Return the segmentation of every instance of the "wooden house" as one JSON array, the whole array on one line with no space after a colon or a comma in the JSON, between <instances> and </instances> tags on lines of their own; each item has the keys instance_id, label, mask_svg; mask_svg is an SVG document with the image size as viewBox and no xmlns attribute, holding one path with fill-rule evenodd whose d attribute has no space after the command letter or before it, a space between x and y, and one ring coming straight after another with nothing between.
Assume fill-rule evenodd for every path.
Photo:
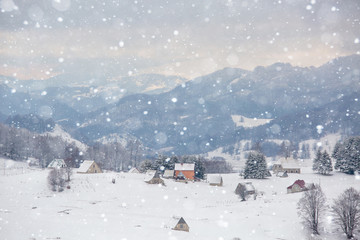
<instances>
[{"instance_id":1,"label":"wooden house","mask_svg":"<svg viewBox=\"0 0 360 240\"><path fill-rule=\"evenodd\" d=\"M62 159L55 159L49 163L48 168L66 168L66 164L64 160Z\"/></svg>"},{"instance_id":2,"label":"wooden house","mask_svg":"<svg viewBox=\"0 0 360 240\"><path fill-rule=\"evenodd\" d=\"M136 168L132 167L134 168L132 168L127 172L130 173L140 173L140 171Z\"/></svg>"},{"instance_id":3,"label":"wooden house","mask_svg":"<svg viewBox=\"0 0 360 240\"><path fill-rule=\"evenodd\" d=\"M208 175L207 178L207 180L211 186L223 186L223 180L221 176L219 175Z\"/></svg>"},{"instance_id":4,"label":"wooden house","mask_svg":"<svg viewBox=\"0 0 360 240\"><path fill-rule=\"evenodd\" d=\"M284 172L286 171L288 173L301 173L301 170L299 165L297 161L291 158L283 158L273 164L272 169L275 174L276 174L279 172Z\"/></svg>"},{"instance_id":5,"label":"wooden house","mask_svg":"<svg viewBox=\"0 0 360 240\"><path fill-rule=\"evenodd\" d=\"M195 176L195 164L185 163L176 163L175 166L175 174L174 174L176 179L183 179L194 180Z\"/></svg>"},{"instance_id":6,"label":"wooden house","mask_svg":"<svg viewBox=\"0 0 360 240\"><path fill-rule=\"evenodd\" d=\"M255 187L253 186L251 182L247 182L245 183L239 183L236 188L235 190L235 194L240 195L240 192L243 191L244 188L245 190L246 195L251 195L256 193Z\"/></svg>"},{"instance_id":7,"label":"wooden house","mask_svg":"<svg viewBox=\"0 0 360 240\"><path fill-rule=\"evenodd\" d=\"M85 174L92 173L102 173L102 171L101 169L95 161L90 160L86 160L82 162L76 173L81 173Z\"/></svg>"},{"instance_id":8,"label":"wooden house","mask_svg":"<svg viewBox=\"0 0 360 240\"><path fill-rule=\"evenodd\" d=\"M293 184L288 187L287 188L287 193L294 193L303 191L307 190L305 183L305 181L303 180L297 179L299 180L296 180Z\"/></svg>"},{"instance_id":9,"label":"wooden house","mask_svg":"<svg viewBox=\"0 0 360 240\"><path fill-rule=\"evenodd\" d=\"M165 170L163 174L163 178L169 179L174 178L174 175L175 171L173 170Z\"/></svg>"},{"instance_id":10,"label":"wooden house","mask_svg":"<svg viewBox=\"0 0 360 240\"><path fill-rule=\"evenodd\" d=\"M172 228L173 230L184 231L189 232L189 227L188 225L182 217L181 217L176 224L174 228Z\"/></svg>"}]
</instances>

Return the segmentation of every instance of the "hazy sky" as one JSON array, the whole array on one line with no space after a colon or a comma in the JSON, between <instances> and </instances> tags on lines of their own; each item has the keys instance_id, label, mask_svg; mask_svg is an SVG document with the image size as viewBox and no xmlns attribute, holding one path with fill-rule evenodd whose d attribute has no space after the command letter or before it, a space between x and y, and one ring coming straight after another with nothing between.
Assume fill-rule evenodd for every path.
<instances>
[{"instance_id":1,"label":"hazy sky","mask_svg":"<svg viewBox=\"0 0 360 240\"><path fill-rule=\"evenodd\" d=\"M189 78L205 74L226 67L235 67L250 69L260 65L266 66L279 61L301 66L320 65L335 57L353 54L360 54L360 0L354 0L249 0L245 1L217 0L143 0L116 0L112 1L84 0L0 0L0 74L25 79L45 79L61 73L84 74L115 79L123 76L147 73L158 73L170 75L178 75Z\"/></svg>"}]
</instances>

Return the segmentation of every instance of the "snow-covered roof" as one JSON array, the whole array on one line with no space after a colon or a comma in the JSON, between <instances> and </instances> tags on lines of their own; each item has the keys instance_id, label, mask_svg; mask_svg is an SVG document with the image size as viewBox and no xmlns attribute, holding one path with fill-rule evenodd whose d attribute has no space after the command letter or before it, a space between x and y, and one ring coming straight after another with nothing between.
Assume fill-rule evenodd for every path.
<instances>
[{"instance_id":1,"label":"snow-covered roof","mask_svg":"<svg viewBox=\"0 0 360 240\"><path fill-rule=\"evenodd\" d=\"M178 171L193 171L195 168L195 164L185 163L176 163L175 166L175 170Z\"/></svg>"},{"instance_id":2,"label":"snow-covered roof","mask_svg":"<svg viewBox=\"0 0 360 240\"><path fill-rule=\"evenodd\" d=\"M136 168L132 168L127 172L130 173L140 173L140 171Z\"/></svg>"},{"instance_id":3,"label":"snow-covered roof","mask_svg":"<svg viewBox=\"0 0 360 240\"><path fill-rule=\"evenodd\" d=\"M149 181L155 176L156 172L156 170L147 170L145 174L144 181Z\"/></svg>"},{"instance_id":4,"label":"snow-covered roof","mask_svg":"<svg viewBox=\"0 0 360 240\"><path fill-rule=\"evenodd\" d=\"M219 175L208 175L207 178L208 182L211 183L215 184L219 184L221 183L222 177Z\"/></svg>"},{"instance_id":5,"label":"snow-covered roof","mask_svg":"<svg viewBox=\"0 0 360 240\"><path fill-rule=\"evenodd\" d=\"M164 228L171 228L171 229L175 227L176 225L180 223L185 224L187 224L183 217L177 216L172 216L169 220L164 226Z\"/></svg>"},{"instance_id":6,"label":"snow-covered roof","mask_svg":"<svg viewBox=\"0 0 360 240\"><path fill-rule=\"evenodd\" d=\"M279 160L273 163L273 165L277 164L281 164L282 168L290 169L299 168L300 168L300 166L298 162L295 159L291 158L280 158Z\"/></svg>"},{"instance_id":7,"label":"snow-covered roof","mask_svg":"<svg viewBox=\"0 0 360 240\"><path fill-rule=\"evenodd\" d=\"M164 177L173 177L174 175L174 170L165 170L163 176Z\"/></svg>"},{"instance_id":8,"label":"snow-covered roof","mask_svg":"<svg viewBox=\"0 0 360 240\"><path fill-rule=\"evenodd\" d=\"M303 180L297 179L299 180L296 180L293 184L286 188L290 189L296 184L297 185L301 188L305 188L305 181Z\"/></svg>"},{"instance_id":9,"label":"snow-covered roof","mask_svg":"<svg viewBox=\"0 0 360 240\"><path fill-rule=\"evenodd\" d=\"M59 168L66 167L65 161L62 159L54 159L53 162L52 160L48 166L48 168Z\"/></svg>"},{"instance_id":10,"label":"snow-covered roof","mask_svg":"<svg viewBox=\"0 0 360 240\"><path fill-rule=\"evenodd\" d=\"M81 167L79 167L77 172L87 172L88 170L94 162L93 160L86 160L79 166Z\"/></svg>"},{"instance_id":11,"label":"snow-covered roof","mask_svg":"<svg viewBox=\"0 0 360 240\"><path fill-rule=\"evenodd\" d=\"M251 182L246 182L245 185L246 191L255 191L255 189Z\"/></svg>"}]
</instances>

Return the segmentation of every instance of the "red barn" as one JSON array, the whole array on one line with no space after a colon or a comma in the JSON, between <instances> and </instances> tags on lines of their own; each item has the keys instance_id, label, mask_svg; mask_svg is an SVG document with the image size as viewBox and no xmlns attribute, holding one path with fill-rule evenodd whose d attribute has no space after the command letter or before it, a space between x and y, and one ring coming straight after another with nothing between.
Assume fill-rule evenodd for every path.
<instances>
[{"instance_id":1,"label":"red barn","mask_svg":"<svg viewBox=\"0 0 360 240\"><path fill-rule=\"evenodd\" d=\"M183 163L176 163L175 166L175 178L179 179L180 178L191 180L194 180L195 174L195 170L194 172L195 166L195 164Z\"/></svg>"}]
</instances>

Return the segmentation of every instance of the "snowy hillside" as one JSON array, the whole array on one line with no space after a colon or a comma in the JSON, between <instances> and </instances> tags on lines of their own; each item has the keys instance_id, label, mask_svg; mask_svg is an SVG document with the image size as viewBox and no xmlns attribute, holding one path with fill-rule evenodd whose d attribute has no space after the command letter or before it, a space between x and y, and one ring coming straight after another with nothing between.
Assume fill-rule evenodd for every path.
<instances>
[{"instance_id":1,"label":"snowy hillside","mask_svg":"<svg viewBox=\"0 0 360 240\"><path fill-rule=\"evenodd\" d=\"M68 133L62 129L62 127L56 124L53 130L54 131L44 133L43 135L48 135L54 137L59 137L63 139L66 142L70 144L71 143L75 143L75 144L80 150L85 152L87 148L87 145L75 139Z\"/></svg>"},{"instance_id":2,"label":"snowy hillside","mask_svg":"<svg viewBox=\"0 0 360 240\"><path fill-rule=\"evenodd\" d=\"M237 184L245 181L236 174L223 175L224 187L214 187L205 182L191 182L187 184L165 180L166 186L148 185L143 180L144 174L110 173L88 175L74 174L70 188L61 193L55 193L49 190L46 181L49 170L30 171L20 175L0 175L1 201L0 218L0 238L9 240L26 239L74 239L78 240L99 239L170 239L217 239L231 240L237 237L243 240L274 239L311 239L307 231L303 229L297 214L296 205L302 193L286 194L286 188L299 178L308 182L320 183L327 197L327 204L331 205L334 198L345 189L352 186L359 190L360 178L336 172L333 176L322 176L305 169L303 174L294 174L286 178L272 177L266 180L250 180L261 195L242 203L234 193ZM321 233L322 239L344 239L333 223L329 210L324 218ZM174 216L183 217L190 227L190 232L173 231L169 224ZM115 185L110 182L113 178L117 179Z\"/></svg>"}]
</instances>

